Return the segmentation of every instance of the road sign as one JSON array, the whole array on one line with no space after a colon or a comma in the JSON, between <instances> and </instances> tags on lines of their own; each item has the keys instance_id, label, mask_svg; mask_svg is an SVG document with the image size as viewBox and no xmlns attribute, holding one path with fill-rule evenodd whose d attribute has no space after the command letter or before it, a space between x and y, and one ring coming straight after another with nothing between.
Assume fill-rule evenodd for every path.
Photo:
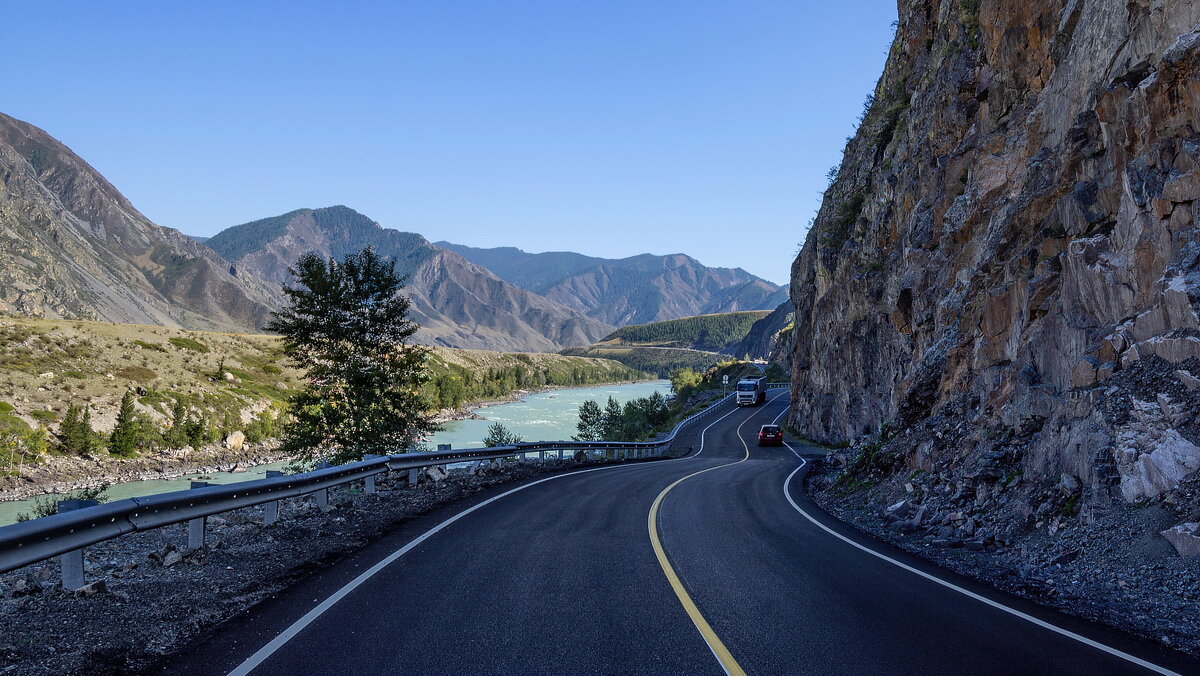
<instances>
[{"instance_id":1,"label":"road sign","mask_svg":"<svg viewBox=\"0 0 1200 676\"><path fill-rule=\"evenodd\" d=\"M723 378L723 383L727 384L729 381L729 377L728 375L724 375Z\"/></svg>"}]
</instances>

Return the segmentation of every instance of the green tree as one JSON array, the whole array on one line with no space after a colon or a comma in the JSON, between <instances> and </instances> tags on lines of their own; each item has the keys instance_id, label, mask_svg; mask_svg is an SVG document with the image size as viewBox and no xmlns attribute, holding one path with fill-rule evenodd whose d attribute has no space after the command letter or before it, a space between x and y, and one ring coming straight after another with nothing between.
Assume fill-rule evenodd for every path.
<instances>
[{"instance_id":1,"label":"green tree","mask_svg":"<svg viewBox=\"0 0 1200 676\"><path fill-rule=\"evenodd\" d=\"M419 327L408 318L410 303L400 292L406 280L395 271L395 261L383 261L371 247L345 256L341 261L325 259L312 252L304 254L291 271L297 285L283 287L289 305L274 314L266 329L282 334L285 354L299 367L307 370L305 389L291 398L291 421L285 431L281 448L308 463L319 457L336 464L361 460L365 454L389 454L407 449L424 434L438 429L424 410L420 389L428 379L425 368L428 350L407 343Z\"/></svg>"},{"instance_id":2,"label":"green tree","mask_svg":"<svg viewBox=\"0 0 1200 676\"><path fill-rule=\"evenodd\" d=\"M600 440L611 441L619 441L623 440L624 434L624 413L621 405L614 398L610 396L604 409L601 426L602 433Z\"/></svg>"},{"instance_id":3,"label":"green tree","mask_svg":"<svg viewBox=\"0 0 1200 676\"><path fill-rule=\"evenodd\" d=\"M604 425L604 413L595 400L586 400L581 405L579 411L579 420L577 426L579 434L572 439L579 441L597 441L602 440Z\"/></svg>"},{"instance_id":4,"label":"green tree","mask_svg":"<svg viewBox=\"0 0 1200 676\"><path fill-rule=\"evenodd\" d=\"M110 436L109 445L109 452L113 455L124 457L132 457L136 451L138 442L138 427L135 415L133 393L127 390L122 399L115 426Z\"/></svg>"},{"instance_id":5,"label":"green tree","mask_svg":"<svg viewBox=\"0 0 1200 676\"><path fill-rule=\"evenodd\" d=\"M95 450L95 434L91 424L90 408L76 405L70 405L64 419L60 425L58 437L59 441L59 450L64 453L75 455L88 455Z\"/></svg>"},{"instance_id":6,"label":"green tree","mask_svg":"<svg viewBox=\"0 0 1200 676\"><path fill-rule=\"evenodd\" d=\"M171 417L172 425L164 435L164 442L168 448L178 449L188 444L188 412L182 397L177 397L172 405Z\"/></svg>"},{"instance_id":7,"label":"green tree","mask_svg":"<svg viewBox=\"0 0 1200 676\"><path fill-rule=\"evenodd\" d=\"M524 439L510 431L501 422L497 422L489 426L488 433L483 442L486 447L493 447L510 446L521 443Z\"/></svg>"}]
</instances>

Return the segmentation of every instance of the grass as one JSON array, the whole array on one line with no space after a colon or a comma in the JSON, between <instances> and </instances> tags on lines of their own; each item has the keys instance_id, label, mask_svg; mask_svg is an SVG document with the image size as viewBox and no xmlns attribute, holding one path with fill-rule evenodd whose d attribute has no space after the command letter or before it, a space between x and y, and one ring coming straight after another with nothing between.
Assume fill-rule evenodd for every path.
<instances>
[{"instance_id":1,"label":"grass","mask_svg":"<svg viewBox=\"0 0 1200 676\"><path fill-rule=\"evenodd\" d=\"M167 349L162 345L158 343L153 343L141 340L132 341L134 345L142 349L166 353Z\"/></svg>"},{"instance_id":2,"label":"grass","mask_svg":"<svg viewBox=\"0 0 1200 676\"><path fill-rule=\"evenodd\" d=\"M168 339L170 343L178 348L201 353L209 353L210 349L202 343L191 338L185 337L172 337Z\"/></svg>"},{"instance_id":3,"label":"grass","mask_svg":"<svg viewBox=\"0 0 1200 676\"><path fill-rule=\"evenodd\" d=\"M0 316L0 397L0 431L13 430L25 436L21 443L30 448L39 423L47 423L53 433L63 412L71 405L90 405L95 430L106 433L111 427L120 399L134 382L146 393L138 397L139 413L151 424L166 429L170 424L170 413L177 399L224 429L248 431L258 411L279 411L292 394L303 387L303 374L285 359L277 336L191 331L165 327L67 320L50 320ZM507 354L485 351L432 348L430 364L431 374L483 374L522 367L528 376L560 384L610 382L629 379L629 370L614 361L545 354ZM221 363L237 380L233 381L213 377ZM24 462L33 462L37 453L18 451ZM7 471L7 451L0 458L0 471ZM534 381L517 386L528 388L540 385ZM491 398L508 395L508 389Z\"/></svg>"}]
</instances>

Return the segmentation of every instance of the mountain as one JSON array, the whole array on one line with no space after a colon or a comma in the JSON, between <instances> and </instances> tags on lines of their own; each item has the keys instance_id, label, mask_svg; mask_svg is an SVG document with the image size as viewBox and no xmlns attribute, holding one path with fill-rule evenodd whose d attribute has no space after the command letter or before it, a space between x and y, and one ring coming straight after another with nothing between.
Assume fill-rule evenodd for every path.
<instances>
[{"instance_id":1,"label":"mountain","mask_svg":"<svg viewBox=\"0 0 1200 676\"><path fill-rule=\"evenodd\" d=\"M381 254L397 261L397 269L410 277L406 292L412 300L414 319L423 326L415 338L420 342L451 347L533 352L551 352L565 347L589 344L613 330L611 326L507 282L456 253L430 244L422 235L387 228L346 206L338 206L316 209L302 209L228 228L206 241L205 245L234 263L236 269L279 285L289 282L288 268L306 251L314 250L322 255L339 257L372 245Z\"/></svg>"},{"instance_id":2,"label":"mountain","mask_svg":"<svg viewBox=\"0 0 1200 676\"><path fill-rule=\"evenodd\" d=\"M0 113L0 311L33 316L152 324L199 329L252 329L262 326L278 294L254 279L241 276L212 251L175 230L158 226L136 210L122 194L74 152L39 128Z\"/></svg>"},{"instance_id":3,"label":"mountain","mask_svg":"<svg viewBox=\"0 0 1200 676\"><path fill-rule=\"evenodd\" d=\"M787 299L787 290L737 268L710 268L683 254L660 256L644 254L622 259L603 259L570 252L529 253L512 247L482 249L439 241L438 246L454 251L511 283L565 305L603 322L619 326L647 323L690 316L749 310L770 310Z\"/></svg>"}]
</instances>

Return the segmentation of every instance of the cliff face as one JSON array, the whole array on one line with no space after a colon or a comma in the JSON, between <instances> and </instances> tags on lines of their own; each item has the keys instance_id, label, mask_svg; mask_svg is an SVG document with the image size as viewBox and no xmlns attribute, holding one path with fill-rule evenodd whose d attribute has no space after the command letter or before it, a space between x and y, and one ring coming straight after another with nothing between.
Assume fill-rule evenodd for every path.
<instances>
[{"instance_id":1,"label":"cliff face","mask_svg":"<svg viewBox=\"0 0 1200 676\"><path fill-rule=\"evenodd\" d=\"M1199 440L1200 326L1194 306L1200 294L1200 233L1194 201L1200 197L1200 4L1178 0L1060 0L1038 3L1009 0L900 1L900 25L873 99L793 269L792 295L796 317L792 424L813 439L837 443L870 435L884 443L872 461L881 472L950 471L984 501L1014 476L1078 487L1085 513L1112 500L1146 500L1165 495L1200 468Z\"/></svg>"},{"instance_id":2,"label":"cliff face","mask_svg":"<svg viewBox=\"0 0 1200 676\"><path fill-rule=\"evenodd\" d=\"M238 277L218 255L175 230L155 225L138 212L111 184L72 151L36 127L0 113L0 311L52 318L92 319L193 328L256 329L265 322L276 293L256 280Z\"/></svg>"}]
</instances>

